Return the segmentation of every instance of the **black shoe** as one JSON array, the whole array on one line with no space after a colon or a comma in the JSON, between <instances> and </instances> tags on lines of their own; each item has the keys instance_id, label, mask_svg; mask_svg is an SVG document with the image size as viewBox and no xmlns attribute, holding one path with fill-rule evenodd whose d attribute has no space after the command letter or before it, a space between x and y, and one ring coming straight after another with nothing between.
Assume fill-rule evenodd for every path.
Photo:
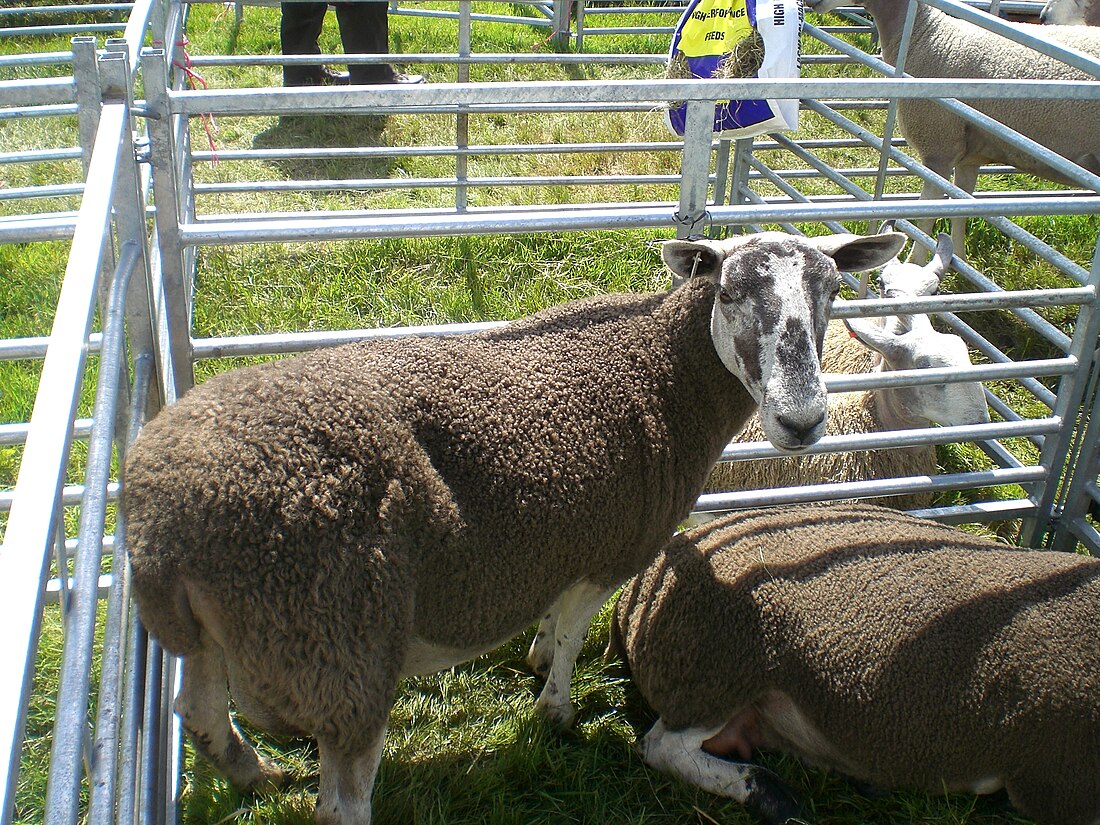
<instances>
[{"instance_id":1,"label":"black shoe","mask_svg":"<svg viewBox=\"0 0 1100 825\"><path fill-rule=\"evenodd\" d=\"M333 70L326 67L322 67L321 76L321 85L349 85L350 81L350 73Z\"/></svg>"},{"instance_id":2,"label":"black shoe","mask_svg":"<svg viewBox=\"0 0 1100 825\"><path fill-rule=\"evenodd\" d=\"M351 75L347 72L339 72L323 66L318 69L312 68L307 71L300 71L284 72L284 86L311 86L334 85L349 85Z\"/></svg>"}]
</instances>

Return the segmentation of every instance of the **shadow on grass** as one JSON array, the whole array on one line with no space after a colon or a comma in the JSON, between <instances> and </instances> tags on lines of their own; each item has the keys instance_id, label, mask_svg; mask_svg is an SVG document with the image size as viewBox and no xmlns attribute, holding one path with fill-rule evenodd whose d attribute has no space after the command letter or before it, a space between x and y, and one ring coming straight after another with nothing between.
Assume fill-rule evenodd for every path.
<instances>
[{"instance_id":1,"label":"shadow on grass","mask_svg":"<svg viewBox=\"0 0 1100 825\"><path fill-rule=\"evenodd\" d=\"M354 114L284 115L271 127L257 134L252 142L255 149L308 149L319 150L384 146L383 136L386 125L386 116ZM318 180L371 178L388 177L392 171L394 157L348 157L337 154L327 157L287 157L268 161L293 179Z\"/></svg>"}]
</instances>

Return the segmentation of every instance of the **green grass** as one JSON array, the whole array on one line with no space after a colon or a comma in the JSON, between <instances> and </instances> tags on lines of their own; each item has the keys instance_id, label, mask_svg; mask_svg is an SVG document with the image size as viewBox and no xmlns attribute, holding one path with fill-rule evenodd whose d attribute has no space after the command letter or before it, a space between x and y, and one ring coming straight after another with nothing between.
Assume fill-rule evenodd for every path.
<instances>
[{"instance_id":1,"label":"green grass","mask_svg":"<svg viewBox=\"0 0 1100 825\"><path fill-rule=\"evenodd\" d=\"M581 657L574 686L580 716L574 730L558 732L533 715L537 685L523 661L529 636L448 673L403 681L393 713L374 806L378 823L749 822L741 808L645 770L631 748L651 720L628 682L599 656L608 621L605 609ZM652 291L669 283L651 243L670 234L656 231L601 232L210 247L200 252L192 333L197 337L303 330L321 330L513 318L575 297L611 291ZM806 799L818 821L843 825L870 822L982 825L1018 821L993 799L901 793L871 798L834 776L774 756L765 760ZM420 146L452 141L454 119L436 115L219 118L212 134L216 149L310 146ZM309 743L283 742L257 735L261 745L304 778L287 792L269 797L242 796L188 751L183 795L185 823L301 823L311 820L317 755ZM0 246L0 337L48 334L69 247L64 242ZM658 113L534 115L482 114L471 117L470 143L561 143L597 139L667 140ZM453 160L415 157L343 161L227 161L196 166L196 179L206 182L453 176ZM47 610L16 818L27 823L41 821L61 636L57 609ZM446 189L208 195L200 198L199 214L454 205ZM470 175L679 174L676 153L473 157ZM191 54L278 54L278 10L248 5L241 26L220 3L194 6L188 32ZM970 221L970 258L1005 289L1068 285L1035 257L1009 244L983 221ZM591 200L676 200L673 186L618 185L610 187L500 187L471 189L471 205L558 203ZM581 66L475 66L473 80L618 79L660 75L662 68ZM1099 227L1095 216L1021 219L1022 225L1087 267ZM0 151L77 144L73 117L41 121L0 120ZM390 38L396 52L454 51L454 22L394 15ZM27 420L34 399L40 364L0 361L0 422ZM967 319L1017 358L1048 357L1048 348L1005 313L977 313ZM545 28L474 24L475 51L524 53L544 49ZM80 179L79 163L0 166L0 186L14 187ZM200 71L212 88L278 86L278 67L205 68ZM589 51L664 53L664 37L587 37ZM945 472L988 467L985 455L965 444L939 451ZM0 447L0 489L13 485L22 450ZM837 165L876 166L872 151L837 150L828 158ZM805 112L799 137L838 136L836 128ZM62 198L20 203L19 212L72 209L76 200ZM1040 414L1012 382L996 389L1017 408ZM0 69L0 79L65 73L55 67ZM1000 488L943 497L946 504L1019 492ZM243 362L240 358L199 363L199 379ZM320 45L325 52L342 51L331 14ZM451 67L409 66L438 82L455 79ZM1036 185L1028 178L1006 177L981 184L1011 189ZM883 112L847 113L868 128L881 129ZM1056 307L1042 313L1068 331L1074 314ZM80 413L89 413L96 365L92 359ZM801 166L784 153L769 153L769 164L784 168ZM79 482L85 448L76 446L70 481ZM196 121L191 134L195 148L206 148L206 130ZM65 38L32 44L38 51L67 49ZM0 54L33 46L0 38ZM894 178L889 191L913 189L912 179ZM1012 447L1033 461L1033 450L1026 441ZM834 74L836 67L810 67L805 74ZM17 208L0 200L0 215ZM946 291L970 289L957 280Z\"/></svg>"}]
</instances>

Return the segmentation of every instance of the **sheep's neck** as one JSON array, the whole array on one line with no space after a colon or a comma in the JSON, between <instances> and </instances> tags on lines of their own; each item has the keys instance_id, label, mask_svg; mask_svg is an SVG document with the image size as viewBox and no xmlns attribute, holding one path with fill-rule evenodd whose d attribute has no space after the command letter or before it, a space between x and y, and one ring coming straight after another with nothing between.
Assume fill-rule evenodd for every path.
<instances>
[{"instance_id":1,"label":"sheep's neck","mask_svg":"<svg viewBox=\"0 0 1100 825\"><path fill-rule=\"evenodd\" d=\"M904 0L864 0L863 6L873 17L877 24L884 57L891 65L896 65L901 37L907 11L908 2ZM913 38L919 38L921 33L927 25L932 10L924 5L918 3L913 33Z\"/></svg>"},{"instance_id":2,"label":"sheep's neck","mask_svg":"<svg viewBox=\"0 0 1100 825\"><path fill-rule=\"evenodd\" d=\"M909 429L927 426L927 422L913 417L908 411L898 390L883 388L872 391L874 402L873 406L880 425L880 429L886 430Z\"/></svg>"},{"instance_id":3,"label":"sheep's neck","mask_svg":"<svg viewBox=\"0 0 1100 825\"><path fill-rule=\"evenodd\" d=\"M710 317L718 286L702 279L696 279L671 292L665 306L664 319L669 337L669 363L673 365L675 383L679 389L673 402L688 414L706 421L703 432L716 433L719 452L755 411L755 404L742 382L723 365L714 347L710 329ZM692 353L693 357L685 358L678 353Z\"/></svg>"}]
</instances>

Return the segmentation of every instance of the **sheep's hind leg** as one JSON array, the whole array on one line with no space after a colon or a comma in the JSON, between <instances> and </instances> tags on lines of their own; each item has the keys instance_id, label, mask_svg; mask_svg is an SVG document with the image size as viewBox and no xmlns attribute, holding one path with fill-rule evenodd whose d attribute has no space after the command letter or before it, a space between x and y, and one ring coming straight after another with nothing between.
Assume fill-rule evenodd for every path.
<instances>
[{"instance_id":1,"label":"sheep's hind leg","mask_svg":"<svg viewBox=\"0 0 1100 825\"><path fill-rule=\"evenodd\" d=\"M364 751L357 753L346 753L336 746L327 736L317 736L320 763L320 786L314 814L317 825L369 825L371 818L371 806L372 792L382 755L386 726L382 725L376 736Z\"/></svg>"},{"instance_id":2,"label":"sheep's hind leg","mask_svg":"<svg viewBox=\"0 0 1100 825\"><path fill-rule=\"evenodd\" d=\"M663 719L659 719L639 744L639 751L645 763L656 770L675 776L687 783L714 794L733 799L744 805L751 813L768 823L808 822L802 804L775 774L765 768L746 762L734 762L709 754L702 749L703 743L721 732L723 728L671 730L665 726Z\"/></svg>"},{"instance_id":3,"label":"sheep's hind leg","mask_svg":"<svg viewBox=\"0 0 1100 825\"><path fill-rule=\"evenodd\" d=\"M527 664L537 676L544 678L548 677L554 657L555 641L555 635L561 600L560 596L548 609L540 620L533 640L527 656Z\"/></svg>"},{"instance_id":4,"label":"sheep's hind leg","mask_svg":"<svg viewBox=\"0 0 1100 825\"><path fill-rule=\"evenodd\" d=\"M260 756L244 738L229 716L227 673L221 649L205 635L200 650L184 657L181 690L175 702L175 709L199 753L207 759L239 789L256 791L275 789L285 784L287 777L284 771Z\"/></svg>"},{"instance_id":5,"label":"sheep's hind leg","mask_svg":"<svg viewBox=\"0 0 1100 825\"><path fill-rule=\"evenodd\" d=\"M546 682L535 706L536 710L562 726L569 726L575 715L575 709L570 700L570 689L573 670L591 620L596 613L615 590L583 579L561 594L557 602L557 619L554 626L552 660Z\"/></svg>"}]
</instances>

